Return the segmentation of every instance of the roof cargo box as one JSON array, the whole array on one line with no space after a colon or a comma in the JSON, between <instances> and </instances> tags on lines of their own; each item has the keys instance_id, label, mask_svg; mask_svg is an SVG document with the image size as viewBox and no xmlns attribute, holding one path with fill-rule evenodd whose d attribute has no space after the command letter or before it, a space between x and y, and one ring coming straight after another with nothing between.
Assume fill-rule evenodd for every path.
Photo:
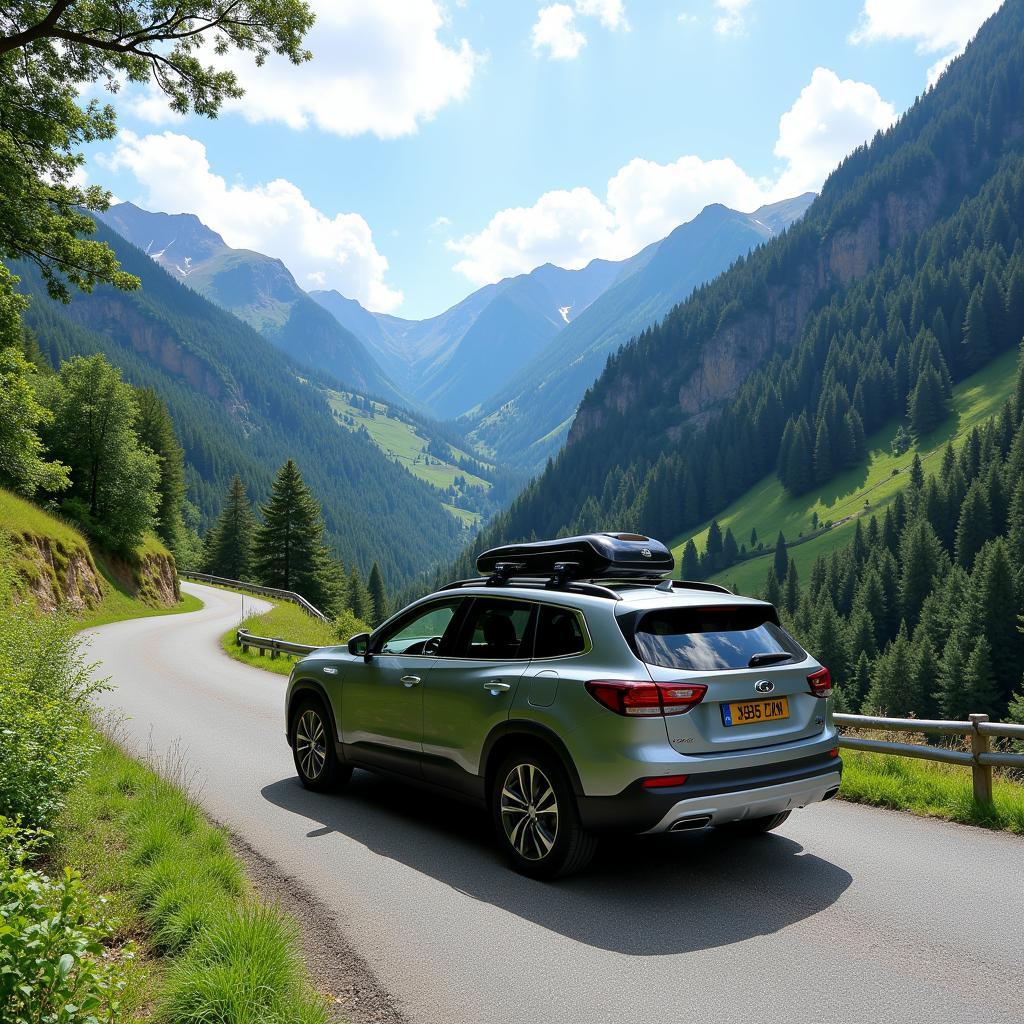
<instances>
[{"instance_id":1,"label":"roof cargo box","mask_svg":"<svg viewBox=\"0 0 1024 1024\"><path fill-rule=\"evenodd\" d=\"M642 535L623 533L596 533L587 535L530 543L507 545L491 549L479 555L476 562L478 571L483 575L495 574L502 565L502 574L510 576L550 576L556 573L556 565L573 564L570 570L561 569L562 574L578 579L594 579L659 577L675 568L673 555L661 542Z\"/></svg>"}]
</instances>

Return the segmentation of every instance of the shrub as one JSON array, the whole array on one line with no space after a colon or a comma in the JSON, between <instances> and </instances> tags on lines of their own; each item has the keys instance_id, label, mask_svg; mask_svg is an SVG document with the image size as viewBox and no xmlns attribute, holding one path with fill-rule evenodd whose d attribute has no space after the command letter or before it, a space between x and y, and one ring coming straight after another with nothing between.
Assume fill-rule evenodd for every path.
<instances>
[{"instance_id":1,"label":"shrub","mask_svg":"<svg viewBox=\"0 0 1024 1024\"><path fill-rule=\"evenodd\" d=\"M8 1024L114 1024L123 1019L121 994L127 984L122 959L112 956L109 947L115 935L114 924L103 917L102 908L91 905L77 874L67 868L61 878L53 878L28 866L48 833L22 829L0 817L0 1020ZM121 958L133 955L130 946L119 950Z\"/></svg>"},{"instance_id":2,"label":"shrub","mask_svg":"<svg viewBox=\"0 0 1024 1024\"><path fill-rule=\"evenodd\" d=\"M0 815L36 826L50 825L62 807L67 791L84 775L94 743L87 719L92 697L103 685L95 681L82 656L81 642L75 635L76 624L63 613L36 617L28 604L13 605L11 571L0 569L0 709ZM0 537L0 567L10 566L9 548Z\"/></svg>"}]
</instances>

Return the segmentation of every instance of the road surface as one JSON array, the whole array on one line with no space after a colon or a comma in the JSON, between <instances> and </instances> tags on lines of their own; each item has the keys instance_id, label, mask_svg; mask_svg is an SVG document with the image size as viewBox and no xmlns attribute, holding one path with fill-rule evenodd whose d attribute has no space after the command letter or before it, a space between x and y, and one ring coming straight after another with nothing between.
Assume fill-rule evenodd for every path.
<instances>
[{"instance_id":1,"label":"road surface","mask_svg":"<svg viewBox=\"0 0 1024 1024\"><path fill-rule=\"evenodd\" d=\"M91 650L115 685L103 702L130 715L129 733L160 752L180 739L209 813L329 907L337 927L415 1024L619 1024L863 1022L1022 1024L1024 997L1024 840L1009 836L834 801L798 813L775 835L731 843L709 833L607 841L589 872L553 885L530 881L507 871L491 846L487 822L474 812L357 772L347 793L328 797L305 792L297 782L281 724L285 678L229 660L217 647L220 634L239 620L241 597L189 583L207 605L201 612L111 624L94 631Z\"/></svg>"}]
</instances>

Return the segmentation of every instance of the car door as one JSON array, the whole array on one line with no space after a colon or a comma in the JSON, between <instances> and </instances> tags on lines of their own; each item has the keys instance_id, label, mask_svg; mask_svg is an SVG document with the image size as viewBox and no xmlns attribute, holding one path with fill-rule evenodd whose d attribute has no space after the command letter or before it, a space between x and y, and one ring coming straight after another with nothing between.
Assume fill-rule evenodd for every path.
<instances>
[{"instance_id":1,"label":"car door","mask_svg":"<svg viewBox=\"0 0 1024 1024\"><path fill-rule=\"evenodd\" d=\"M479 795L479 766L484 741L494 726L507 719L520 679L530 659L536 603L511 597L473 598L450 648L445 646L431 667L423 693L423 775L427 779L461 791Z\"/></svg>"},{"instance_id":2,"label":"car door","mask_svg":"<svg viewBox=\"0 0 1024 1024\"><path fill-rule=\"evenodd\" d=\"M369 659L357 665L345 677L342 699L342 733L346 756L353 762L419 776L422 749L423 687L440 645L458 618L462 598L451 598L418 606L372 638Z\"/></svg>"},{"instance_id":3,"label":"car door","mask_svg":"<svg viewBox=\"0 0 1024 1024\"><path fill-rule=\"evenodd\" d=\"M522 684L526 689L524 695L528 706L543 716L545 710L554 705L560 682L574 667L572 659L590 650L590 641L583 613L577 609L561 605L541 604L538 610L535 631L533 657Z\"/></svg>"}]
</instances>

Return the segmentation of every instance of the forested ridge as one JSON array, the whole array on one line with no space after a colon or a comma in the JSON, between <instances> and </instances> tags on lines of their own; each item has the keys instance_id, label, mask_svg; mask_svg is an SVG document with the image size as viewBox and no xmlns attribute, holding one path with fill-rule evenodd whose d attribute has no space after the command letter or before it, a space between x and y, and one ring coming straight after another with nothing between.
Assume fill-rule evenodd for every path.
<instances>
[{"instance_id":1,"label":"forested ridge","mask_svg":"<svg viewBox=\"0 0 1024 1024\"><path fill-rule=\"evenodd\" d=\"M850 544L816 561L808 579L801 582L791 557L785 574L770 569L764 595L779 607L788 626L834 674L841 709L962 720L972 711L1024 721L1024 688L1022 684L1024 641L1017 616L1024 597L1024 360L1022 356L1013 395L998 417L971 431L958 453L948 444L936 473L925 476L919 459L914 461L909 486L898 494L881 518L858 519Z\"/></svg>"},{"instance_id":2,"label":"forested ridge","mask_svg":"<svg viewBox=\"0 0 1024 1024\"><path fill-rule=\"evenodd\" d=\"M240 474L256 501L265 501L276 469L293 455L323 506L327 543L350 564L361 565L367 574L375 560L391 586L455 552L463 535L461 526L440 506L435 491L383 456L369 438L336 426L322 392L304 381L312 375L246 325L176 281L147 256L100 223L96 236L110 245L123 268L143 281L139 292L127 293L102 285L89 295L76 295L68 307L50 301L40 277L20 264L21 288L33 298L24 318L54 367L74 355L102 352L134 385L153 388L165 400L185 452L187 492L199 509L201 530L210 527L234 474Z\"/></svg>"},{"instance_id":3,"label":"forested ridge","mask_svg":"<svg viewBox=\"0 0 1024 1024\"><path fill-rule=\"evenodd\" d=\"M1024 2L1010 0L981 30L966 52L896 125L842 162L802 221L755 251L618 352L582 402L566 449L481 537L474 549L509 540L599 528L634 529L669 538L709 518L766 474L777 470L793 492L822 481L863 457L863 435L895 416L909 415L908 428L924 431L944 416L949 386L1020 340L1024 330L1024 116Z\"/></svg>"}]
</instances>

